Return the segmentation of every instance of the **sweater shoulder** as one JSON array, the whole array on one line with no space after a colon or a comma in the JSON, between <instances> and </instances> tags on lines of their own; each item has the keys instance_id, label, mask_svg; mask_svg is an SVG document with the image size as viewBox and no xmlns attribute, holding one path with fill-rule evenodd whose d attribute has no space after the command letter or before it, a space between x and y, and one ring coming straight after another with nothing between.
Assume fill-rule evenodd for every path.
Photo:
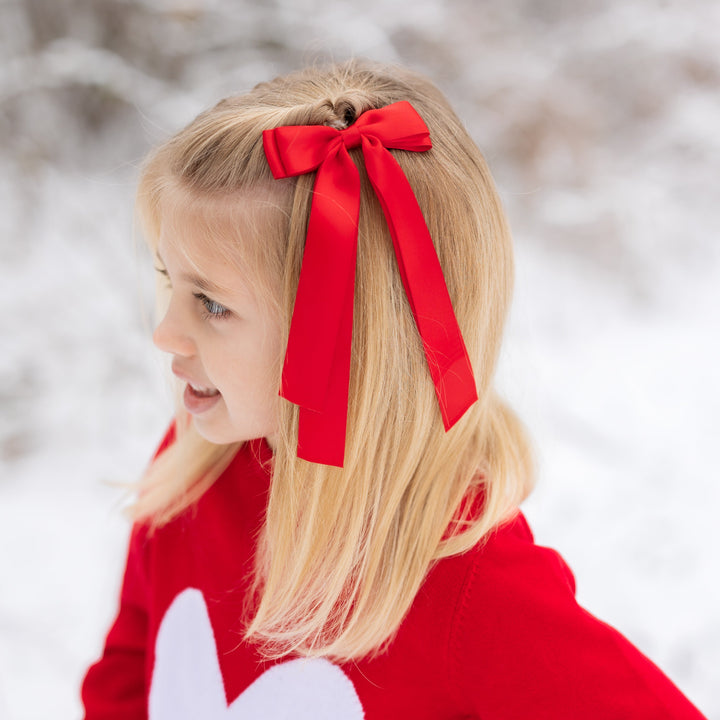
<instances>
[{"instance_id":1,"label":"sweater shoulder","mask_svg":"<svg viewBox=\"0 0 720 720\"><path fill-rule=\"evenodd\" d=\"M593 616L576 602L574 574L557 551L536 544L524 516L519 513L469 552L466 575L451 632L451 660L455 691L464 711L484 718L531 717L542 719L629 717L652 720L702 717L658 668L614 628Z\"/></svg>"}]
</instances>

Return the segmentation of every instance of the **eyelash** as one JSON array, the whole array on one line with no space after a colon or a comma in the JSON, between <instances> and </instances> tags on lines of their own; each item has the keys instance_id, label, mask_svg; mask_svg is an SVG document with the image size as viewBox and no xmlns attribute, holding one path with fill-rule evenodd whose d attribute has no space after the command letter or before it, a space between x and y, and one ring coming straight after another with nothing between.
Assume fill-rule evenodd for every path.
<instances>
[{"instance_id":1,"label":"eyelash","mask_svg":"<svg viewBox=\"0 0 720 720\"><path fill-rule=\"evenodd\" d=\"M209 298L204 293L193 293L194 297L200 301L204 308L204 319L216 319L225 318L230 315L230 311L219 303Z\"/></svg>"},{"instance_id":2,"label":"eyelash","mask_svg":"<svg viewBox=\"0 0 720 720\"><path fill-rule=\"evenodd\" d=\"M201 302L204 309L203 315L203 319L219 319L229 317L230 311L222 305L206 296L204 293L193 293L194 297ZM166 278L168 288L171 287L169 276L167 269L155 266L155 270Z\"/></svg>"},{"instance_id":3,"label":"eyelash","mask_svg":"<svg viewBox=\"0 0 720 720\"><path fill-rule=\"evenodd\" d=\"M164 268L159 267L155 266L154 268L156 272L163 276L165 278L166 286L170 289L171 285L168 271Z\"/></svg>"}]
</instances>

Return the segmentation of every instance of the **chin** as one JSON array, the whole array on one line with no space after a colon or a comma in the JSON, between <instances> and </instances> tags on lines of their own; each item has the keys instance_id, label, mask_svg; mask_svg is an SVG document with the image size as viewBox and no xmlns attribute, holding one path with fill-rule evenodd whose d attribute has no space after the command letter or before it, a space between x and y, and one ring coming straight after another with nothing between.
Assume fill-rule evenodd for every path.
<instances>
[{"instance_id":1,"label":"chin","mask_svg":"<svg viewBox=\"0 0 720 720\"><path fill-rule=\"evenodd\" d=\"M248 427L244 431L237 428L227 426L226 424L218 424L207 422L203 422L201 418L193 417L192 421L197 432L200 436L210 443L218 445L229 445L267 436L269 434L260 428Z\"/></svg>"},{"instance_id":2,"label":"chin","mask_svg":"<svg viewBox=\"0 0 720 720\"><path fill-rule=\"evenodd\" d=\"M219 427L215 426L211 423L204 422L193 417L192 421L196 431L201 437L210 443L218 445L226 445L241 441L245 438L237 438L237 432L233 433L231 428Z\"/></svg>"}]
</instances>

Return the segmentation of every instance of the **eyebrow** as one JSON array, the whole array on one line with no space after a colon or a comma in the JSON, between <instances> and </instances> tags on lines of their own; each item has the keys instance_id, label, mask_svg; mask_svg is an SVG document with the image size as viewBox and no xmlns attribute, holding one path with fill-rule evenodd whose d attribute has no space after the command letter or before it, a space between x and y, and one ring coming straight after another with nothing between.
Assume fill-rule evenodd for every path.
<instances>
[{"instance_id":1,"label":"eyebrow","mask_svg":"<svg viewBox=\"0 0 720 720\"><path fill-rule=\"evenodd\" d=\"M196 286L205 292L215 295L226 295L228 291L210 281L203 277L193 273L185 273L180 277L184 280Z\"/></svg>"},{"instance_id":2,"label":"eyebrow","mask_svg":"<svg viewBox=\"0 0 720 720\"><path fill-rule=\"evenodd\" d=\"M228 291L220 286L205 278L195 273L183 273L180 279L195 285L202 290L212 294L225 295ZM162 267L157 269L164 275L168 276L168 271L159 251L156 251L156 258Z\"/></svg>"}]
</instances>

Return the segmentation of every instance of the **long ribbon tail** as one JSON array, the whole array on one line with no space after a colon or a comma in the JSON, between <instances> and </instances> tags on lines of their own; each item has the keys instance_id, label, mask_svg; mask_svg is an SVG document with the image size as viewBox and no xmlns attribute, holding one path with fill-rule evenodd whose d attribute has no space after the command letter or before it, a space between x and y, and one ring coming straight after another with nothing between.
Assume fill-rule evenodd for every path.
<instances>
[{"instance_id":1,"label":"long ribbon tail","mask_svg":"<svg viewBox=\"0 0 720 720\"><path fill-rule=\"evenodd\" d=\"M298 456L306 460L342 467L344 458L351 349L360 189L359 174L343 145L339 144L337 152L329 156L319 169L316 178L305 248L283 370L281 396L300 406Z\"/></svg>"},{"instance_id":2,"label":"long ribbon tail","mask_svg":"<svg viewBox=\"0 0 720 720\"><path fill-rule=\"evenodd\" d=\"M350 285L344 300L340 304L342 308L341 321L339 325L332 370L327 380L327 392L324 406L321 411L314 411L305 406L300 406L299 411L298 443L297 450L298 457L308 461L339 467L343 467L344 461L346 437L352 338L354 285Z\"/></svg>"},{"instance_id":3,"label":"long ribbon tail","mask_svg":"<svg viewBox=\"0 0 720 720\"><path fill-rule=\"evenodd\" d=\"M441 411L445 429L449 430L478 398L470 360L455 315L439 261L428 229L413 191L404 173L395 159L375 137L364 137L363 142L365 164L369 178L383 209L390 231L402 279L422 342Z\"/></svg>"}]
</instances>

